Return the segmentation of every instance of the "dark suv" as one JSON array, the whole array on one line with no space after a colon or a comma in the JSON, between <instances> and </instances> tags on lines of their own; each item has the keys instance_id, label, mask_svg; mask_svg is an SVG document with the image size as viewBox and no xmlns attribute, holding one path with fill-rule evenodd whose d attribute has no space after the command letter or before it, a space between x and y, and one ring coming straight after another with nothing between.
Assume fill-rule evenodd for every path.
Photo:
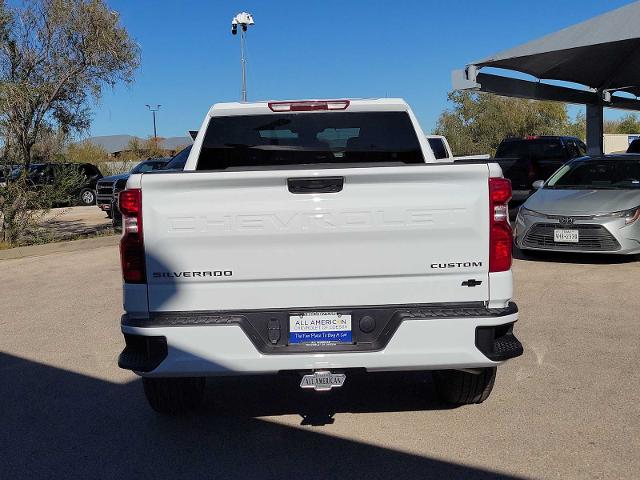
<instances>
[{"instance_id":1,"label":"dark suv","mask_svg":"<svg viewBox=\"0 0 640 480\"><path fill-rule=\"evenodd\" d=\"M67 175L70 170L75 170L85 179L72 193L68 203L72 204L89 205L95 204L96 198L96 182L103 177L97 166L89 163L33 163L28 165L28 180L32 188L37 188L42 185L55 185L60 175ZM8 177L14 179L18 178L22 173L24 169L24 165L17 165Z\"/></svg>"},{"instance_id":2,"label":"dark suv","mask_svg":"<svg viewBox=\"0 0 640 480\"><path fill-rule=\"evenodd\" d=\"M532 183L537 180L547 180L558 168L571 159L587 155L586 145L578 137L560 136L529 136L527 137L515 137L504 139L498 147L495 157L502 168L504 176L512 182L513 195L512 204L515 205L523 203L532 191Z\"/></svg>"}]
</instances>

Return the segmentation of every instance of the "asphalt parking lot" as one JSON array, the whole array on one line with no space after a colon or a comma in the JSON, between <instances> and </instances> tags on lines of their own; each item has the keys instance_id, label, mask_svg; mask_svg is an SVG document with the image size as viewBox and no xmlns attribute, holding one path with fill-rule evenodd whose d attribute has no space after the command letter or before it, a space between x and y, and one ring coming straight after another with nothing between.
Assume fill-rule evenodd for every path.
<instances>
[{"instance_id":1,"label":"asphalt parking lot","mask_svg":"<svg viewBox=\"0 0 640 480\"><path fill-rule=\"evenodd\" d=\"M286 380L271 383L264 379L210 382L206 405L201 411L183 418L161 418L147 407L138 378L116 366L121 344L118 321L121 310L119 259L116 245L98 238L93 248L66 251L38 250L37 256L0 261L0 478L228 478L232 479L333 478L399 479L452 478L487 479L635 479L640 471L640 329L639 261L621 262L609 258L592 263L581 257L556 257L514 261L516 299L522 313L516 329L525 346L525 355L500 367L493 395L482 405L450 409L434 400L428 376L387 374L354 380L340 391L321 396L302 392Z\"/></svg>"}]
</instances>

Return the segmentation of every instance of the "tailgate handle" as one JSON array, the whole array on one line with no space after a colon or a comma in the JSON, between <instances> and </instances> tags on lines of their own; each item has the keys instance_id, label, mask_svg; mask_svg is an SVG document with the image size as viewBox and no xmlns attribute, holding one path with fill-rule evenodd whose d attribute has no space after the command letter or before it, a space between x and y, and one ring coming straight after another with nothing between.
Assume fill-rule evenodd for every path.
<instances>
[{"instance_id":1,"label":"tailgate handle","mask_svg":"<svg viewBox=\"0 0 640 480\"><path fill-rule=\"evenodd\" d=\"M288 178L288 191L294 194L330 193L336 193L342 191L344 183L344 177L304 177L302 178Z\"/></svg>"}]
</instances>

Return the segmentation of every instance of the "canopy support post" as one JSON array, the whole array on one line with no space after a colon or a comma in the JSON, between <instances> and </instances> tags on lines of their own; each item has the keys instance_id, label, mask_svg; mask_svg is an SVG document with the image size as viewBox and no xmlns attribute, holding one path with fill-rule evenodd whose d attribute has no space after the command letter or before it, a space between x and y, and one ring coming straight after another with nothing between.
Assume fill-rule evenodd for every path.
<instances>
[{"instance_id":1,"label":"canopy support post","mask_svg":"<svg viewBox=\"0 0 640 480\"><path fill-rule=\"evenodd\" d=\"M603 144L604 122L603 111L604 109L602 104L586 104L586 139L588 154L594 156L603 155Z\"/></svg>"}]
</instances>

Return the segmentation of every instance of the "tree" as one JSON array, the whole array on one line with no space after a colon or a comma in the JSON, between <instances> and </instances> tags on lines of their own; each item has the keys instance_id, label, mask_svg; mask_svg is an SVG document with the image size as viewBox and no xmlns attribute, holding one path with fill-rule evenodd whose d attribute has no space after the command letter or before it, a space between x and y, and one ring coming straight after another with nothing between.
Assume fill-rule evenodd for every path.
<instances>
[{"instance_id":1,"label":"tree","mask_svg":"<svg viewBox=\"0 0 640 480\"><path fill-rule=\"evenodd\" d=\"M155 158L164 157L168 155L169 151L163 148L162 145L164 138L158 137L150 137L142 142L142 147L144 154L144 158Z\"/></svg>"},{"instance_id":2,"label":"tree","mask_svg":"<svg viewBox=\"0 0 640 480\"><path fill-rule=\"evenodd\" d=\"M171 155L171 150L164 149L162 146L163 138L161 137L150 137L144 140L134 136L128 143L125 152L121 153L121 158L130 161L139 161L154 158L165 157Z\"/></svg>"},{"instance_id":3,"label":"tree","mask_svg":"<svg viewBox=\"0 0 640 480\"><path fill-rule=\"evenodd\" d=\"M578 117L575 123L571 122L564 104L553 102L528 100L467 92L451 92L447 98L454 105L452 109L446 110L440 115L435 130L436 134L446 135L455 155L467 155L483 153L493 154L503 138L511 136L542 135L562 135L581 131L584 120Z\"/></svg>"},{"instance_id":4,"label":"tree","mask_svg":"<svg viewBox=\"0 0 640 480\"><path fill-rule=\"evenodd\" d=\"M119 25L119 16L108 8L102 0L29 0L21 7L7 7L4 0L0 0L0 98L0 117L6 142L16 153L18 163L28 164L32 159L32 151L43 129L58 130L64 134L87 129L90 123L88 103L91 99L98 99L104 86L113 86L119 82L131 82L139 61L139 49L123 27Z\"/></svg>"},{"instance_id":5,"label":"tree","mask_svg":"<svg viewBox=\"0 0 640 480\"><path fill-rule=\"evenodd\" d=\"M573 121L569 121L565 133L567 135L577 137L582 139L586 139L586 116L584 111L579 111Z\"/></svg>"},{"instance_id":6,"label":"tree","mask_svg":"<svg viewBox=\"0 0 640 480\"><path fill-rule=\"evenodd\" d=\"M39 183L37 174L29 175L29 167L18 167L22 170L21 181L12 181L9 177L0 190L0 245L14 245L23 243L26 237L30 243L38 241L42 234L38 226L39 222L44 218L52 205L73 203L73 193L78 191L85 181L84 174L68 165L58 165L56 169L48 168L40 170L45 177L50 177L50 181ZM34 164L32 168L39 167Z\"/></svg>"},{"instance_id":7,"label":"tree","mask_svg":"<svg viewBox=\"0 0 640 480\"><path fill-rule=\"evenodd\" d=\"M79 183L77 169L70 168L66 173L60 170L53 185L35 185L28 164L37 158L49 160L61 158L60 140L67 140L72 132L80 132L88 128L91 119L89 102L100 98L103 87L131 82L139 63L139 49L119 22L119 16L108 9L103 0L25 0L21 6L7 6L5 0L0 0L0 134L4 140L3 163L4 185L0 186L0 241L10 244L20 243L22 237L30 231L42 213L57 203L69 200L70 194ZM11 164L24 164L23 168L10 175Z\"/></svg>"},{"instance_id":8,"label":"tree","mask_svg":"<svg viewBox=\"0 0 640 480\"><path fill-rule=\"evenodd\" d=\"M32 160L36 162L59 162L64 161L64 152L67 141L67 136L59 130L55 131L47 127L40 129L37 140L32 149Z\"/></svg>"},{"instance_id":9,"label":"tree","mask_svg":"<svg viewBox=\"0 0 640 480\"><path fill-rule=\"evenodd\" d=\"M640 122L638 118L635 114L627 114L618 121L616 122L615 129L612 133L625 134L635 134L640 133Z\"/></svg>"},{"instance_id":10,"label":"tree","mask_svg":"<svg viewBox=\"0 0 640 480\"><path fill-rule=\"evenodd\" d=\"M84 141L77 143L73 143L67 146L66 151L64 156L66 161L76 163L90 163L98 165L109 160L109 154L103 147L89 141Z\"/></svg>"}]
</instances>

